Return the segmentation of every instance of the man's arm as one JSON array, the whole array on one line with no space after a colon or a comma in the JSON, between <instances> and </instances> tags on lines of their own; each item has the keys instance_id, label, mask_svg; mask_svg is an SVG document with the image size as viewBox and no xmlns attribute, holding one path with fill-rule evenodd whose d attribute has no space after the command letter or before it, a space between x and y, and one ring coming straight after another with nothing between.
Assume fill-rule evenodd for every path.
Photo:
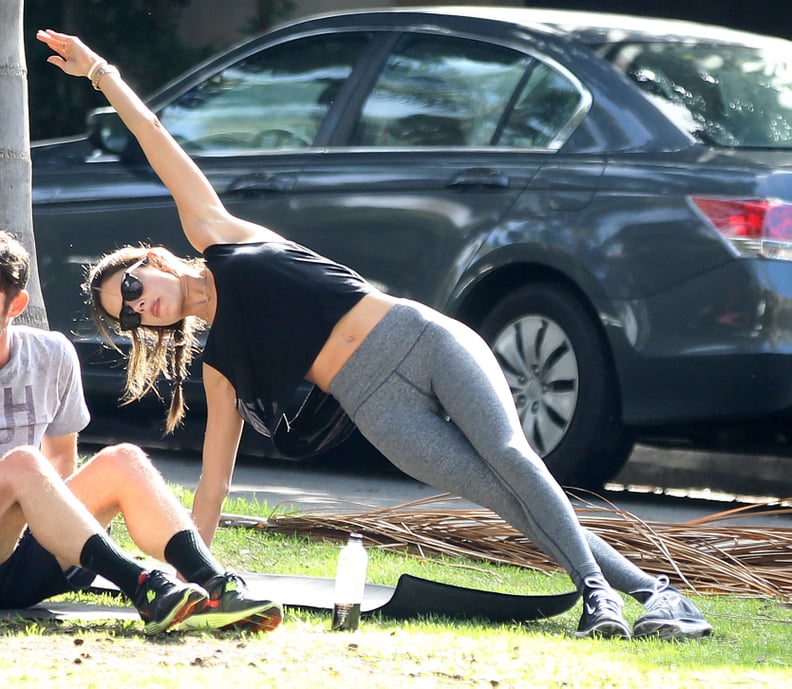
<instances>
[{"instance_id":1,"label":"man's arm","mask_svg":"<svg viewBox=\"0 0 792 689\"><path fill-rule=\"evenodd\" d=\"M44 455L52 464L60 476L65 479L75 472L77 467L78 454L77 445L77 433L58 436L52 436L44 435L41 442L41 450Z\"/></svg>"}]
</instances>

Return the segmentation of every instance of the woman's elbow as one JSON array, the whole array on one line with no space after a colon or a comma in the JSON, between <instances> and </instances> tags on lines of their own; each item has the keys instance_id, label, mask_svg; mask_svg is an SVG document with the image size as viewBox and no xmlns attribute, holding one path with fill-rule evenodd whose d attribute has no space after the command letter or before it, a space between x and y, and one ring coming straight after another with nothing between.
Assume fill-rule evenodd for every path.
<instances>
[{"instance_id":1,"label":"woman's elbow","mask_svg":"<svg viewBox=\"0 0 792 689\"><path fill-rule=\"evenodd\" d=\"M200 476L197 491L204 499L213 504L221 503L228 497L231 487L231 479L223 476L213 475L204 473Z\"/></svg>"}]
</instances>

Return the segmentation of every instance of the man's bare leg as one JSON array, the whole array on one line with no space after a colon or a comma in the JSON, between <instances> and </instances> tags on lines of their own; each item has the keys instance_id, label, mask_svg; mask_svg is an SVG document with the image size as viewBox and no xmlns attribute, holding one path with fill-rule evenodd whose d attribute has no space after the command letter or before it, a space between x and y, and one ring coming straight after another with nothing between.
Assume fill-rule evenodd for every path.
<instances>
[{"instance_id":1,"label":"man's bare leg","mask_svg":"<svg viewBox=\"0 0 792 689\"><path fill-rule=\"evenodd\" d=\"M142 449L132 444L124 443L104 448L67 480L68 487L85 507L93 514L101 525L107 526L118 513L123 515L131 537L139 548L147 554L160 560L165 560L165 546L175 534L187 530L193 530L194 526L187 511L178 501L158 471L150 462Z\"/></svg>"},{"instance_id":2,"label":"man's bare leg","mask_svg":"<svg viewBox=\"0 0 792 689\"><path fill-rule=\"evenodd\" d=\"M32 447L19 447L0 458L0 562L8 558L13 551L24 527L27 523L41 545L55 555L64 567L79 565L79 557L83 546L91 535L102 532L103 528L74 494L68 490L54 468L38 450Z\"/></svg>"}]
</instances>

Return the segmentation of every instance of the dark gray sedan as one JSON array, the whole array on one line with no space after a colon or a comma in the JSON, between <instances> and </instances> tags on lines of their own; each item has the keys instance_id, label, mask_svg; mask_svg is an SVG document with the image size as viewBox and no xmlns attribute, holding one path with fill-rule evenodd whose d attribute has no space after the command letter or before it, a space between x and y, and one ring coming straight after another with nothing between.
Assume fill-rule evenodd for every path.
<instances>
[{"instance_id":1,"label":"dark gray sedan","mask_svg":"<svg viewBox=\"0 0 792 689\"><path fill-rule=\"evenodd\" d=\"M792 398L792 44L775 39L687 23L590 14L498 8L433 8L339 13L296 22L234 47L174 81L148 101L160 118L204 170L232 212L270 227L356 269L386 292L423 301L470 324L487 338L503 365L529 440L563 483L596 487L619 471L635 441L702 447L754 448L763 441L784 442ZM87 319L79 288L85 264L124 243L163 243L187 254L172 201L112 112L96 111L86 137L34 144L34 218L43 287L52 328L72 333L83 363L89 398L118 397L123 373ZM199 400L199 373L196 369L191 395Z\"/></svg>"}]
</instances>

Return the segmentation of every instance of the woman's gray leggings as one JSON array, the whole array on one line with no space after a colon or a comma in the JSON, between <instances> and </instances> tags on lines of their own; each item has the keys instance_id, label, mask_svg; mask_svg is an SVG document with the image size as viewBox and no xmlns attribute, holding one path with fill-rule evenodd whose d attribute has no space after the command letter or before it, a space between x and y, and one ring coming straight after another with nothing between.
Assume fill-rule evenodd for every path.
<instances>
[{"instance_id":1,"label":"woman's gray leggings","mask_svg":"<svg viewBox=\"0 0 792 689\"><path fill-rule=\"evenodd\" d=\"M613 587L626 593L653 588L654 578L637 568L597 536L582 528L565 493L527 442L507 382L489 346L469 327L416 302L402 300L387 313L332 381L330 391L364 435L385 457L407 474L442 491L450 492L494 511L565 568L579 590L585 577L601 572Z\"/></svg>"}]
</instances>

